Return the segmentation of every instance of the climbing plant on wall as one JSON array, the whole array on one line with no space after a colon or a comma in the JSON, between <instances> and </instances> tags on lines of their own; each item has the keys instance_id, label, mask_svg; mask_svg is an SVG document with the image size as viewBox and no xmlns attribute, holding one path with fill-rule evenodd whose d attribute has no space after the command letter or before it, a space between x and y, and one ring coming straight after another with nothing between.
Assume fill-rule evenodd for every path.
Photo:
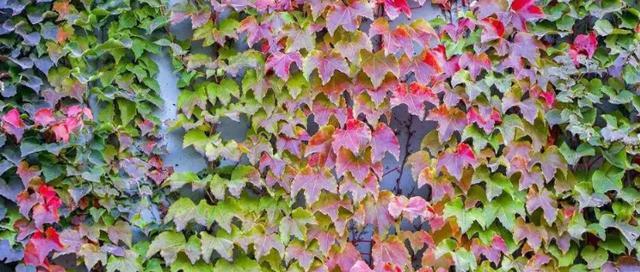
<instances>
[{"instance_id":1,"label":"climbing plant on wall","mask_svg":"<svg viewBox=\"0 0 640 272\"><path fill-rule=\"evenodd\" d=\"M0 0L0 72L1 118L0 155L0 259L7 269L22 271L94 270L99 271L486 271L634 271L640 269L638 211L639 204L640 14L637 1L605 0L590 1L508 0L451 1L361 0L331 1L185 1L175 4L152 1L28 1ZM196 150L209 163L199 172L175 171L163 163L165 131L185 131L182 147ZM177 101L163 101L159 94L157 57L169 54L180 92ZM177 105L177 117L163 125L156 114L165 102ZM442 11L435 19L418 18L416 10L429 5ZM433 130L416 131L414 123L433 125ZM239 136L224 130L232 126L247 132ZM187 24L193 31L177 34L175 28ZM412 177L410 186L401 185L403 175ZM408 143L413 136L422 137L416 147ZM385 183L389 175L399 178Z\"/></svg>"}]
</instances>

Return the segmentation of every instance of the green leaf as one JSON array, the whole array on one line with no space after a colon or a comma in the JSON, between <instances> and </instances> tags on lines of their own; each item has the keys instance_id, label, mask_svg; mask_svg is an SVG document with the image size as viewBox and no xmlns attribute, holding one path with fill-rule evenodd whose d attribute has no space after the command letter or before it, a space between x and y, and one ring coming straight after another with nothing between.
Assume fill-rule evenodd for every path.
<instances>
[{"instance_id":1,"label":"green leaf","mask_svg":"<svg viewBox=\"0 0 640 272\"><path fill-rule=\"evenodd\" d=\"M594 269L601 268L604 263L608 260L608 255L607 251L603 248L595 248L589 245L582 249L581 254L582 258L587 262L587 267L590 269Z\"/></svg>"},{"instance_id":2,"label":"green leaf","mask_svg":"<svg viewBox=\"0 0 640 272\"><path fill-rule=\"evenodd\" d=\"M221 230L217 232L216 236L213 236L206 232L201 232L200 234L202 241L202 250L203 258L205 262L209 263L211 255L214 250L223 258L230 261L233 261L233 256L234 242L230 239L228 234Z\"/></svg>"},{"instance_id":3,"label":"green leaf","mask_svg":"<svg viewBox=\"0 0 640 272\"><path fill-rule=\"evenodd\" d=\"M145 258L149 258L159 252L165 261L166 264L172 264L176 260L177 254L185 249L186 240L183 234L179 232L171 231L165 231L156 236L150 245Z\"/></svg>"},{"instance_id":4,"label":"green leaf","mask_svg":"<svg viewBox=\"0 0 640 272\"><path fill-rule=\"evenodd\" d=\"M177 231L181 231L187 226L188 222L195 218L196 214L196 207L192 200L186 197L182 197L172 204L169 209L164 219L165 224L166 224L172 221L174 222Z\"/></svg>"},{"instance_id":5,"label":"green leaf","mask_svg":"<svg viewBox=\"0 0 640 272\"><path fill-rule=\"evenodd\" d=\"M609 35L613 31L613 27L609 21L605 19L600 19L595 22L594 28L598 34L598 35L603 36Z\"/></svg>"},{"instance_id":6,"label":"green leaf","mask_svg":"<svg viewBox=\"0 0 640 272\"><path fill-rule=\"evenodd\" d=\"M604 193L612 190L619 191L621 190L623 186L622 179L624 175L624 170L619 169L615 167L609 166L605 166L595 171L592 176L592 185L595 192L600 193Z\"/></svg>"},{"instance_id":7,"label":"green leaf","mask_svg":"<svg viewBox=\"0 0 640 272\"><path fill-rule=\"evenodd\" d=\"M136 104L134 102L124 99L118 99L116 100L120 114L121 125L125 126L129 124L129 122L130 122L134 119L137 112L136 108Z\"/></svg>"}]
</instances>

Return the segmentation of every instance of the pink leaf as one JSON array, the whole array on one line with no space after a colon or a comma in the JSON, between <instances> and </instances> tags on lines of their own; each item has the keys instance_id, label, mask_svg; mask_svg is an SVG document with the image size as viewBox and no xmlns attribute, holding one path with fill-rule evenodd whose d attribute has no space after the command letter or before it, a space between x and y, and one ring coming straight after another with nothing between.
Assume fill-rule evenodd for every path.
<instances>
[{"instance_id":1,"label":"pink leaf","mask_svg":"<svg viewBox=\"0 0 640 272\"><path fill-rule=\"evenodd\" d=\"M372 256L374 263L374 267L383 266L386 264L391 264L396 265L400 267L404 267L410 263L409 253L403 242L398 239L398 238L394 236L383 241L380 241L378 237L374 237L375 242L372 251Z\"/></svg>"},{"instance_id":2,"label":"pink leaf","mask_svg":"<svg viewBox=\"0 0 640 272\"><path fill-rule=\"evenodd\" d=\"M390 101L392 106L396 106L404 104L408 107L408 112L420 118L423 118L425 114L425 102L428 102L433 105L437 105L439 102L437 95L433 92L431 88L416 82L412 82L407 90L407 84L398 84L398 85Z\"/></svg>"},{"instance_id":3,"label":"pink leaf","mask_svg":"<svg viewBox=\"0 0 640 272\"><path fill-rule=\"evenodd\" d=\"M44 232L39 231L35 232L28 242L25 247L24 254L24 263L30 265L39 266L45 264L47 257L51 251L61 251L64 247L59 238L57 231L54 228L50 227Z\"/></svg>"},{"instance_id":4,"label":"pink leaf","mask_svg":"<svg viewBox=\"0 0 640 272\"><path fill-rule=\"evenodd\" d=\"M440 171L444 166L449 174L450 174L458 180L462 179L462 172L464 168L470 165L475 167L477 163L474 152L468 144L464 143L460 143L454 152L444 152L440 155L437 167Z\"/></svg>"},{"instance_id":5,"label":"pink leaf","mask_svg":"<svg viewBox=\"0 0 640 272\"><path fill-rule=\"evenodd\" d=\"M516 218L516 224L514 232L514 240L518 242L522 241L523 239L527 239L527 244L533 248L534 250L539 248L543 240L547 241L547 232L544 227L539 227L533 224L525 223L521 217Z\"/></svg>"},{"instance_id":6,"label":"pink leaf","mask_svg":"<svg viewBox=\"0 0 640 272\"><path fill-rule=\"evenodd\" d=\"M316 69L318 70L318 74L321 80L323 85L327 84L331 79L335 71L341 71L342 73L349 74L349 68L347 63L343 56L336 52L332 50L327 52L326 51L314 50L305 58L302 68L303 73L306 78Z\"/></svg>"},{"instance_id":7,"label":"pink leaf","mask_svg":"<svg viewBox=\"0 0 640 272\"><path fill-rule=\"evenodd\" d=\"M420 197L412 197L408 199L404 196L396 196L390 201L388 209L390 215L396 218L403 214L411 221L417 217L425 215L426 208L428 205L424 199Z\"/></svg>"},{"instance_id":8,"label":"pink leaf","mask_svg":"<svg viewBox=\"0 0 640 272\"><path fill-rule=\"evenodd\" d=\"M313 170L309 165L298 173L292 183L291 188L291 195L295 196L300 190L304 189L304 193L307 205L310 205L318 200L322 189L333 193L337 193L337 184L332 174L326 169Z\"/></svg>"},{"instance_id":9,"label":"pink leaf","mask_svg":"<svg viewBox=\"0 0 640 272\"><path fill-rule=\"evenodd\" d=\"M4 131L14 136L19 143L24 133L25 124L23 122L21 118L18 110L14 108L6 113L6 114L2 116L2 127Z\"/></svg>"},{"instance_id":10,"label":"pink leaf","mask_svg":"<svg viewBox=\"0 0 640 272\"><path fill-rule=\"evenodd\" d=\"M480 73L481 73L482 69L490 71L492 67L491 61L486 53L474 54L467 52L460 57L459 61L459 65L463 68L468 68L468 69L473 80L475 80Z\"/></svg>"},{"instance_id":11,"label":"pink leaf","mask_svg":"<svg viewBox=\"0 0 640 272\"><path fill-rule=\"evenodd\" d=\"M276 75L282 79L282 80L287 81L289 76L289 71L291 63L295 63L298 67L302 67L302 61L301 56L299 52L286 53L278 52L274 52L267 60L265 66L265 70L273 69Z\"/></svg>"},{"instance_id":12,"label":"pink leaf","mask_svg":"<svg viewBox=\"0 0 640 272\"><path fill-rule=\"evenodd\" d=\"M436 121L438 124L438 129L439 139L442 144L451 137L453 133L457 131L461 131L467 124L467 119L464 112L456 108L450 108L444 105L439 106L439 107L432 109L426 119L427 120Z\"/></svg>"},{"instance_id":13,"label":"pink leaf","mask_svg":"<svg viewBox=\"0 0 640 272\"><path fill-rule=\"evenodd\" d=\"M488 107L480 107L479 111L475 108L470 108L467 113L467 120L469 124L476 123L479 127L483 129L485 133L490 134L493 130L494 126L501 121L501 117L499 112L495 109Z\"/></svg>"},{"instance_id":14,"label":"pink leaf","mask_svg":"<svg viewBox=\"0 0 640 272\"><path fill-rule=\"evenodd\" d=\"M388 152L394 156L398 161L400 154L400 146L397 138L392 129L383 123L378 123L372 134L372 139L371 144L373 151L373 161L381 160L386 152Z\"/></svg>"},{"instance_id":15,"label":"pink leaf","mask_svg":"<svg viewBox=\"0 0 640 272\"><path fill-rule=\"evenodd\" d=\"M531 215L536 209L540 208L543 210L545 219L551 226L555 220L557 211L555 199L551 193L543 187L540 192L535 192L535 190L529 189L526 206L527 210Z\"/></svg>"},{"instance_id":16,"label":"pink leaf","mask_svg":"<svg viewBox=\"0 0 640 272\"><path fill-rule=\"evenodd\" d=\"M571 46L571 50L570 55L571 54L575 64L577 62L577 54L586 54L589 59L592 58L597 48L598 43L596 33L592 32L587 35L583 34L580 34L576 36L572 45Z\"/></svg>"},{"instance_id":17,"label":"pink leaf","mask_svg":"<svg viewBox=\"0 0 640 272\"><path fill-rule=\"evenodd\" d=\"M44 127L54 122L55 122L55 118L53 117L53 113L52 109L48 108L43 108L36 111L34 119L35 123L40 125Z\"/></svg>"},{"instance_id":18,"label":"pink leaf","mask_svg":"<svg viewBox=\"0 0 640 272\"><path fill-rule=\"evenodd\" d=\"M342 176L347 172L350 172L354 178L358 181L363 181L368 176L370 171L371 163L364 158L356 156L352 152L345 148L341 148L337 153L336 164L336 172L340 178Z\"/></svg>"},{"instance_id":19,"label":"pink leaf","mask_svg":"<svg viewBox=\"0 0 640 272\"><path fill-rule=\"evenodd\" d=\"M407 17L411 17L411 9L408 4L406 0L384 0L383 4L384 6L384 10L389 18L393 20L393 19L397 18L400 12L404 13Z\"/></svg>"},{"instance_id":20,"label":"pink leaf","mask_svg":"<svg viewBox=\"0 0 640 272\"><path fill-rule=\"evenodd\" d=\"M347 1L349 5L345 5L340 2L336 3L328 13L326 19L327 29L332 36L339 25L342 26L344 30L351 32L355 31L357 29L360 19L359 17L364 17L373 20L373 11L371 6L367 1L357 0Z\"/></svg>"},{"instance_id":21,"label":"pink leaf","mask_svg":"<svg viewBox=\"0 0 640 272\"><path fill-rule=\"evenodd\" d=\"M388 73L392 73L397 78L400 74L400 68L397 59L393 56L389 55L385 55L383 51L380 50L374 53L370 53L366 51L361 51L360 55L362 59L362 71L368 76L372 83L374 88L379 87L382 83L385 77Z\"/></svg>"},{"instance_id":22,"label":"pink leaf","mask_svg":"<svg viewBox=\"0 0 640 272\"><path fill-rule=\"evenodd\" d=\"M374 272L364 261L360 260L359 260L347 271L352 272ZM342 270L345 271L347 270Z\"/></svg>"},{"instance_id":23,"label":"pink leaf","mask_svg":"<svg viewBox=\"0 0 640 272\"><path fill-rule=\"evenodd\" d=\"M326 263L330 271L334 271L337 267L340 271L350 271L354 263L358 263L363 262L359 259L361 259L360 254L352 243L346 243L343 247L339 249L341 252L336 252L332 251L329 255L328 259Z\"/></svg>"},{"instance_id":24,"label":"pink leaf","mask_svg":"<svg viewBox=\"0 0 640 272\"><path fill-rule=\"evenodd\" d=\"M392 32L389 27L388 21L383 18L377 18L372 24L369 30L369 36L372 38L377 35L382 35L382 44L385 54L385 55L394 54L401 50L407 55L413 55L412 33L414 31L405 25L400 25L395 29Z\"/></svg>"},{"instance_id":25,"label":"pink leaf","mask_svg":"<svg viewBox=\"0 0 640 272\"><path fill-rule=\"evenodd\" d=\"M333 151L337 154L341 147L344 147L352 152L356 154L359 153L361 147L366 146L371 139L371 133L369 127L363 122L354 118L352 118L347 120L346 124L344 129L340 129L334 132L332 145Z\"/></svg>"}]
</instances>

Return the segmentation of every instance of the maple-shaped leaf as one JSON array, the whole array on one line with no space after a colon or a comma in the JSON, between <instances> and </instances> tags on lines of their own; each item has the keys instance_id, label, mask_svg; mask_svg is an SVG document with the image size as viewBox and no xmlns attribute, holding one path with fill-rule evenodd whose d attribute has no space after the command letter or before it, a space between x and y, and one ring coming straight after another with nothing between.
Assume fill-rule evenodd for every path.
<instances>
[{"instance_id":1,"label":"maple-shaped leaf","mask_svg":"<svg viewBox=\"0 0 640 272\"><path fill-rule=\"evenodd\" d=\"M63 250L64 246L61 242L58 234L56 230L52 227L48 227L44 232L39 230L34 233L25 246L24 253L24 263L29 265L40 266L45 264L47 257L51 251L59 251Z\"/></svg>"},{"instance_id":2,"label":"maple-shaped leaf","mask_svg":"<svg viewBox=\"0 0 640 272\"><path fill-rule=\"evenodd\" d=\"M373 262L375 267L381 267L387 264L392 264L398 266L402 268L409 264L410 264L410 257L407 249L402 241L401 241L395 236L390 237L384 240L380 240L380 238L375 235L374 238L374 244L372 248L372 254Z\"/></svg>"},{"instance_id":3,"label":"maple-shaped leaf","mask_svg":"<svg viewBox=\"0 0 640 272\"><path fill-rule=\"evenodd\" d=\"M219 230L215 236L212 235L204 231L200 232L201 240L202 241L201 248L203 258L205 262L209 263L212 254L214 250L222 257L230 261L233 261L233 254L234 244L232 240L227 235L223 230Z\"/></svg>"},{"instance_id":4,"label":"maple-shaped leaf","mask_svg":"<svg viewBox=\"0 0 640 272\"><path fill-rule=\"evenodd\" d=\"M327 84L331 79L333 75L336 70L348 75L349 73L349 68L347 63L343 56L339 53L332 50L327 52L327 51L314 50L305 58L302 65L302 69L304 77L308 79L311 73L316 69L318 70L318 74L321 80L323 85Z\"/></svg>"},{"instance_id":5,"label":"maple-shaped leaf","mask_svg":"<svg viewBox=\"0 0 640 272\"><path fill-rule=\"evenodd\" d=\"M354 203L358 203L364 199L368 194L373 196L378 195L379 191L379 186L377 178L373 175L368 175L364 181L356 181L354 177L348 176L344 176L341 183L339 187L339 191L341 195L345 195L349 193Z\"/></svg>"},{"instance_id":6,"label":"maple-shaped leaf","mask_svg":"<svg viewBox=\"0 0 640 272\"><path fill-rule=\"evenodd\" d=\"M515 228L513 232L514 236L514 240L519 242L527 238L527 244L536 251L541 245L543 241L548 241L548 234L545 228L541 226L537 226L533 224L529 223L525 223L524 219L519 216L516 220Z\"/></svg>"},{"instance_id":7,"label":"maple-shaped leaf","mask_svg":"<svg viewBox=\"0 0 640 272\"><path fill-rule=\"evenodd\" d=\"M544 14L542 10L539 6L535 5L535 0L514 0L511 4L510 9L512 16L512 23L518 30L523 31L527 31L526 22L537 19L543 18Z\"/></svg>"},{"instance_id":8,"label":"maple-shaped leaf","mask_svg":"<svg viewBox=\"0 0 640 272\"><path fill-rule=\"evenodd\" d=\"M585 54L589 59L593 57L598 45L597 36L595 32L591 32L588 34L580 34L575 37L573 42L570 48L569 53L575 65L579 64L578 57L576 57L580 54Z\"/></svg>"},{"instance_id":9,"label":"maple-shaped leaf","mask_svg":"<svg viewBox=\"0 0 640 272\"><path fill-rule=\"evenodd\" d=\"M14 136L18 142L21 140L25 129L25 125L21 118L18 110L14 108L9 111L2 116L2 129L7 133Z\"/></svg>"},{"instance_id":10,"label":"maple-shaped leaf","mask_svg":"<svg viewBox=\"0 0 640 272\"><path fill-rule=\"evenodd\" d=\"M490 261L497 265L499 264L500 260L501 254L506 254L508 253L506 244L503 238L496 234L491 240L490 244L486 245L482 244L479 239L473 239L471 246L471 250L478 260L480 258L480 254L484 256Z\"/></svg>"},{"instance_id":11,"label":"maple-shaped leaf","mask_svg":"<svg viewBox=\"0 0 640 272\"><path fill-rule=\"evenodd\" d=\"M417 82L412 82L407 89L407 84L398 84L391 98L390 102L392 106L396 106L404 104L408 107L408 112L420 118L425 117L425 102L428 102L433 105L439 104L438 96L433 92L431 88Z\"/></svg>"},{"instance_id":12,"label":"maple-shaped leaf","mask_svg":"<svg viewBox=\"0 0 640 272\"><path fill-rule=\"evenodd\" d=\"M301 56L299 52L284 53L280 52L275 52L268 58L265 64L265 70L273 69L276 75L282 79L282 80L287 81L289 77L289 72L291 63L295 63L298 67L302 67L302 60Z\"/></svg>"},{"instance_id":13,"label":"maple-shaped leaf","mask_svg":"<svg viewBox=\"0 0 640 272\"><path fill-rule=\"evenodd\" d=\"M476 15L478 19L483 19L492 15L502 13L507 10L509 3L505 0L480 0L473 3L473 7L475 10L474 14Z\"/></svg>"},{"instance_id":14,"label":"maple-shaped leaf","mask_svg":"<svg viewBox=\"0 0 640 272\"><path fill-rule=\"evenodd\" d=\"M557 147L558 146L553 145L548 147L541 153L536 153L533 157L531 162L532 164L539 163L541 167L544 176L547 182L551 181L554 177L559 168L565 175L568 169L567 163ZM531 167L531 165L528 166Z\"/></svg>"},{"instance_id":15,"label":"maple-shaped leaf","mask_svg":"<svg viewBox=\"0 0 640 272\"><path fill-rule=\"evenodd\" d=\"M368 76L372 83L374 88L376 88L380 86L387 73L391 73L396 76L396 78L400 76L400 70L399 66L398 61L394 56L390 55L386 55L382 50L373 53L363 50L360 53L362 64L362 71Z\"/></svg>"},{"instance_id":16,"label":"maple-shaped leaf","mask_svg":"<svg viewBox=\"0 0 640 272\"><path fill-rule=\"evenodd\" d=\"M309 26L305 27L302 26L298 27L292 27L285 30L286 35L287 39L287 43L286 52L290 53L299 51L301 49L306 49L309 53L315 46L315 30L316 30L313 26Z\"/></svg>"},{"instance_id":17,"label":"maple-shaped leaf","mask_svg":"<svg viewBox=\"0 0 640 272\"><path fill-rule=\"evenodd\" d=\"M423 84L430 84L433 78L443 73L446 61L444 58L443 52L441 52L436 49L424 49L420 55L413 59L410 65L410 70L414 72L417 81Z\"/></svg>"},{"instance_id":18,"label":"maple-shaped leaf","mask_svg":"<svg viewBox=\"0 0 640 272\"><path fill-rule=\"evenodd\" d=\"M29 163L28 162L23 160L19 162L17 166L16 173L20 178L25 188L28 188L32 180L37 178L40 177L41 172L40 168L36 165L29 165Z\"/></svg>"},{"instance_id":19,"label":"maple-shaped leaf","mask_svg":"<svg viewBox=\"0 0 640 272\"><path fill-rule=\"evenodd\" d=\"M349 150L345 148L341 148L337 153L335 170L339 177L343 177L346 172L350 172L353 177L358 181L364 181L369 174L371 166L370 157L370 152L367 151L363 156L358 156Z\"/></svg>"},{"instance_id":20,"label":"maple-shaped leaf","mask_svg":"<svg viewBox=\"0 0 640 272\"><path fill-rule=\"evenodd\" d=\"M555 199L551 193L543 187L539 192L535 192L537 191L530 188L527 197L526 207L529 214L533 213L536 209L540 208L543 210L545 219L549 225L552 225L556 218L557 209L556 206L557 204Z\"/></svg>"},{"instance_id":21,"label":"maple-shaped leaf","mask_svg":"<svg viewBox=\"0 0 640 272\"><path fill-rule=\"evenodd\" d=\"M483 30L481 36L481 42L484 43L495 40L501 40L505 33L505 27L503 23L499 20L493 17L488 17L480 21L480 25Z\"/></svg>"},{"instance_id":22,"label":"maple-shaped leaf","mask_svg":"<svg viewBox=\"0 0 640 272\"><path fill-rule=\"evenodd\" d=\"M357 0L350 0L348 1L335 3L332 9L327 13L326 22L327 29L330 35L333 35L338 26L342 26L343 29L349 32L353 32L358 28L360 17L364 17L373 20L373 10L371 5L367 1Z\"/></svg>"},{"instance_id":23,"label":"maple-shaped leaf","mask_svg":"<svg viewBox=\"0 0 640 272\"><path fill-rule=\"evenodd\" d=\"M240 27L238 28L238 32L247 33L247 44L251 47L260 40L265 39L271 44L275 44L274 36L271 32L271 26L266 22L260 23L257 21L255 16L247 16L244 20L240 22Z\"/></svg>"},{"instance_id":24,"label":"maple-shaped leaf","mask_svg":"<svg viewBox=\"0 0 640 272\"><path fill-rule=\"evenodd\" d=\"M283 243L287 243L291 238L292 236L297 238L301 240L306 240L307 236L308 225L313 225L317 224L315 216L312 212L299 207L291 212L290 216L284 217L280 222L278 228L280 235L280 239Z\"/></svg>"},{"instance_id":25,"label":"maple-shaped leaf","mask_svg":"<svg viewBox=\"0 0 640 272\"><path fill-rule=\"evenodd\" d=\"M32 210L32 217L37 228L42 230L44 224L49 224L58 222L59 218L59 209L61 205L61 201L56 192L54 188L46 185L39 185L38 192L40 203L34 206Z\"/></svg>"},{"instance_id":26,"label":"maple-shaped leaf","mask_svg":"<svg viewBox=\"0 0 640 272\"><path fill-rule=\"evenodd\" d=\"M459 65L463 68L467 68L473 80L475 80L482 70L490 71L492 67L491 61L486 53L475 54L468 52L464 54L459 58Z\"/></svg>"},{"instance_id":27,"label":"maple-shaped leaf","mask_svg":"<svg viewBox=\"0 0 640 272\"><path fill-rule=\"evenodd\" d=\"M408 198L404 196L396 196L390 201L388 209L390 214L395 218L399 217L401 213L412 222L416 217L424 215L428 204L423 198L418 196L414 197Z\"/></svg>"},{"instance_id":28,"label":"maple-shaped leaf","mask_svg":"<svg viewBox=\"0 0 640 272\"><path fill-rule=\"evenodd\" d=\"M386 152L388 152L394 156L398 161L400 154L400 146L397 138L393 130L383 123L378 123L372 133L372 137L371 144L373 152L373 160L376 161L381 160Z\"/></svg>"},{"instance_id":29,"label":"maple-shaped leaf","mask_svg":"<svg viewBox=\"0 0 640 272\"><path fill-rule=\"evenodd\" d=\"M495 124L501 122L501 117L499 112L495 109L488 107L481 107L478 109L474 108L470 108L467 112L467 120L469 124L476 123L479 127L483 129L486 134L490 134L493 131Z\"/></svg>"},{"instance_id":30,"label":"maple-shaped leaf","mask_svg":"<svg viewBox=\"0 0 640 272\"><path fill-rule=\"evenodd\" d=\"M354 263L361 262L361 258L360 254L356 248L352 243L346 243L341 248L336 247L330 252L325 262L330 272L338 268L341 271L350 271Z\"/></svg>"},{"instance_id":31,"label":"maple-shaped leaf","mask_svg":"<svg viewBox=\"0 0 640 272\"><path fill-rule=\"evenodd\" d=\"M389 24L387 20L381 17L375 20L372 24L369 30L369 37L372 38L377 35L381 35L382 39L382 46L386 55L394 54L401 50L407 55L413 56L412 29L405 25L400 25L393 30L390 30Z\"/></svg>"},{"instance_id":32,"label":"maple-shaped leaf","mask_svg":"<svg viewBox=\"0 0 640 272\"><path fill-rule=\"evenodd\" d=\"M447 141L453 134L453 133L457 131L459 132L463 130L467 124L467 119L465 113L457 108L453 107L448 107L445 105L441 105L436 108L432 109L426 119L426 120L435 121L438 123L438 133L440 142L443 143Z\"/></svg>"},{"instance_id":33,"label":"maple-shaped leaf","mask_svg":"<svg viewBox=\"0 0 640 272\"><path fill-rule=\"evenodd\" d=\"M384 10L387 15L391 20L396 19L399 15L400 13L404 13L407 17L411 17L411 9L407 2L407 0L385 0L381 3L384 5Z\"/></svg>"},{"instance_id":34,"label":"maple-shaped leaf","mask_svg":"<svg viewBox=\"0 0 640 272\"><path fill-rule=\"evenodd\" d=\"M447 171L447 172L458 180L462 179L462 172L464 168L470 165L475 167L477 165L477 161L475 155L473 151L469 145L465 143L459 143L454 152L449 152L445 151L439 156L437 168L440 170L444 167Z\"/></svg>"},{"instance_id":35,"label":"maple-shaped leaf","mask_svg":"<svg viewBox=\"0 0 640 272\"><path fill-rule=\"evenodd\" d=\"M474 22L468 18L462 18L456 22L448 24L442 27L442 31L444 31L453 41L457 41L465 35L466 35L467 31L473 31L476 26Z\"/></svg>"},{"instance_id":36,"label":"maple-shaped leaf","mask_svg":"<svg viewBox=\"0 0 640 272\"><path fill-rule=\"evenodd\" d=\"M91 243L84 243L77 252L78 256L83 257L84 263L87 269L91 270L99 261L103 266L107 264L107 253L102 251L98 245Z\"/></svg>"},{"instance_id":37,"label":"maple-shaped leaf","mask_svg":"<svg viewBox=\"0 0 640 272\"><path fill-rule=\"evenodd\" d=\"M176 260L177 254L185 249L186 241L185 237L181 232L169 231L164 231L156 236L150 244L146 253L146 257L147 259L159 252L162 257L167 264L171 264Z\"/></svg>"},{"instance_id":38,"label":"maple-shaped leaf","mask_svg":"<svg viewBox=\"0 0 640 272\"><path fill-rule=\"evenodd\" d=\"M44 127L47 126L52 123L55 122L55 118L53 116L53 110L50 108L42 108L37 111L36 112L34 118L35 123Z\"/></svg>"},{"instance_id":39,"label":"maple-shaped leaf","mask_svg":"<svg viewBox=\"0 0 640 272\"><path fill-rule=\"evenodd\" d=\"M323 254L327 254L331 248L336 242L337 235L330 231L326 231L322 230L317 227L312 227L308 232L308 238L311 240L317 240L319 247Z\"/></svg>"},{"instance_id":40,"label":"maple-shaped leaf","mask_svg":"<svg viewBox=\"0 0 640 272\"><path fill-rule=\"evenodd\" d=\"M363 50L371 52L373 47L372 46L371 40L364 32L360 31L356 31L354 32L347 32L343 34L341 38L334 45L336 51L340 53L344 57L353 63L359 63L360 57L360 51Z\"/></svg>"},{"instance_id":41,"label":"maple-shaped leaf","mask_svg":"<svg viewBox=\"0 0 640 272\"><path fill-rule=\"evenodd\" d=\"M293 242L288 245L286 250L285 257L285 262L289 262L293 260L297 261L300 265L306 271L308 272L315 257L313 253L306 249L303 243L297 242Z\"/></svg>"},{"instance_id":42,"label":"maple-shaped leaf","mask_svg":"<svg viewBox=\"0 0 640 272\"><path fill-rule=\"evenodd\" d=\"M107 227L107 235L110 241L117 245L121 240L125 245L131 246L133 234L132 233L132 226L124 220L119 220Z\"/></svg>"},{"instance_id":43,"label":"maple-shaped leaf","mask_svg":"<svg viewBox=\"0 0 640 272\"><path fill-rule=\"evenodd\" d=\"M364 220L366 224L370 224L374 226L375 230L381 235L385 234L389 231L389 227L394 220L393 216L389 212L388 208L390 203L394 197L393 193L389 191L380 191L378 195L377 199L370 197L366 198L362 204L364 205Z\"/></svg>"},{"instance_id":44,"label":"maple-shaped leaf","mask_svg":"<svg viewBox=\"0 0 640 272\"><path fill-rule=\"evenodd\" d=\"M363 122L359 120L354 118L349 118L346 123L344 129L339 129L334 132L332 138L333 138L332 147L333 151L337 154L339 150L343 147L347 149L356 154L360 152L361 147L363 147L367 145L371 139L371 132L368 126Z\"/></svg>"},{"instance_id":45,"label":"maple-shaped leaf","mask_svg":"<svg viewBox=\"0 0 640 272\"><path fill-rule=\"evenodd\" d=\"M300 190L304 190L305 199L308 206L316 202L319 198L321 191L324 190L333 193L337 193L337 185L334 177L329 170L325 168L321 169L315 169L309 166L305 166L295 177L291 185L291 194L293 198Z\"/></svg>"},{"instance_id":46,"label":"maple-shaped leaf","mask_svg":"<svg viewBox=\"0 0 640 272\"><path fill-rule=\"evenodd\" d=\"M542 48L541 44L532 34L524 32L517 32L510 46L510 51L513 57L517 58L519 57L524 58L528 60L530 64L535 64L537 59L539 55L539 48Z\"/></svg>"},{"instance_id":47,"label":"maple-shaped leaf","mask_svg":"<svg viewBox=\"0 0 640 272\"><path fill-rule=\"evenodd\" d=\"M178 232L184 229L190 220L191 221L196 215L196 206L194 202L190 198L182 197L176 201L171 204L164 219L165 224L173 221Z\"/></svg>"}]
</instances>

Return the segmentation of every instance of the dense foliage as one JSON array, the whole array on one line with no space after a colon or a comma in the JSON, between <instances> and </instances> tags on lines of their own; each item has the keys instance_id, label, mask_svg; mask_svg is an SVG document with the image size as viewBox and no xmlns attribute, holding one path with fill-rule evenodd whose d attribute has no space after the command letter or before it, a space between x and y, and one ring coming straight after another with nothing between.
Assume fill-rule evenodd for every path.
<instances>
[{"instance_id":1,"label":"dense foliage","mask_svg":"<svg viewBox=\"0 0 640 272\"><path fill-rule=\"evenodd\" d=\"M640 147L640 3L629 0L501 0L457 1L355 0L331 1L236 0L188 1L173 5L159 1L0 0L0 269L23 271L93 270L98 271L464 271L639 271ZM177 171L163 163L166 130L185 130L183 147L197 150L209 163L200 173ZM176 101L161 101L157 57L169 54L181 93ZM164 103L177 104L177 117L164 126L157 116ZM411 15L425 4L441 9L441 16L430 20ZM222 129L231 125L247 131L239 138ZM176 33L170 29L189 23L193 33ZM403 175L413 178L408 190L401 183ZM434 129L416 130L416 123L431 125ZM423 137L417 147L410 144L412 137Z\"/></svg>"}]
</instances>

